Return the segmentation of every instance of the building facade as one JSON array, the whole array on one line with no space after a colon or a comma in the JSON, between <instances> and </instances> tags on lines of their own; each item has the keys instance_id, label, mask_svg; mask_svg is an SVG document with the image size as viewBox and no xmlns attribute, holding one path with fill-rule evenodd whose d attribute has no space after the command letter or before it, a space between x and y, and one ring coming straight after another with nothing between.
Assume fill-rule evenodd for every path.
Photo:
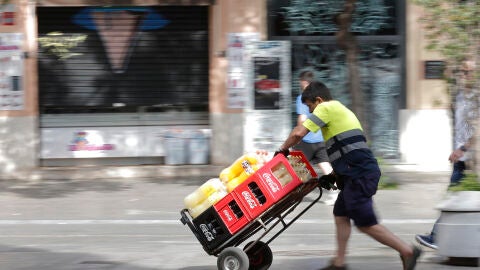
<instances>
[{"instance_id":1,"label":"building facade","mask_svg":"<svg viewBox=\"0 0 480 270\"><path fill-rule=\"evenodd\" d=\"M254 0L89 1L85 0L10 0L0 8L0 53L3 57L0 80L3 84L0 115L1 127L0 161L3 173L45 166L80 166L86 164L163 164L170 150L165 148L166 138L171 135L193 138L194 132L201 132L208 140L209 164L229 164L244 152L244 142L247 130L244 124L246 109L229 105L229 36L233 33L254 33L259 40L288 41L290 45L291 72L289 89L292 97L298 94L295 76L303 68L311 68L332 88L335 96L348 104L349 97L344 88L347 77L345 55L337 48L333 30L307 33L302 29L291 27L302 23L289 21L289 13L302 12L292 1ZM451 129L449 110L449 99L444 82L435 76L435 68L441 65L441 57L424 49L426 42L418 22L422 10L404 1L384 1L385 5L376 12L389 14L382 23L389 26L359 34L361 77L366 100L368 126L373 148L379 156L396 159L403 163L418 164L436 169L448 167L447 157L451 148ZM356 31L366 31L364 26Z\"/></svg>"}]
</instances>

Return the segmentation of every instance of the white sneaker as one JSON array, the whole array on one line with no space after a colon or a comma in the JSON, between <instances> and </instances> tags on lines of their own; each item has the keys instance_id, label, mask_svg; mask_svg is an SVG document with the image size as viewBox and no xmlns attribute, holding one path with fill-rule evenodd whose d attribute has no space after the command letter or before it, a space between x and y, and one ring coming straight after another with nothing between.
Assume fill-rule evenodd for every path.
<instances>
[{"instance_id":1,"label":"white sneaker","mask_svg":"<svg viewBox=\"0 0 480 270\"><path fill-rule=\"evenodd\" d=\"M327 205L332 206L334 205L336 200L338 196L339 191L335 191L331 190L333 191L325 191L326 195L327 195L325 200L323 201L322 202Z\"/></svg>"}]
</instances>

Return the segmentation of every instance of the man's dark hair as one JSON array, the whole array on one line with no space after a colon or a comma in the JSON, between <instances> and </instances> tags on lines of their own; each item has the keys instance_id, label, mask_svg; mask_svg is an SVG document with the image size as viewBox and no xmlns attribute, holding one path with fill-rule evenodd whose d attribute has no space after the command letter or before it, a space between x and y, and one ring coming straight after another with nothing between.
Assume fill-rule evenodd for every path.
<instances>
[{"instance_id":1,"label":"man's dark hair","mask_svg":"<svg viewBox=\"0 0 480 270\"><path fill-rule=\"evenodd\" d=\"M330 91L322 82L316 81L312 81L305 89L302 94L301 100L304 104L307 100L311 102L315 102L316 98L319 97L323 99L325 101L329 101L333 99L331 95Z\"/></svg>"},{"instance_id":2,"label":"man's dark hair","mask_svg":"<svg viewBox=\"0 0 480 270\"><path fill-rule=\"evenodd\" d=\"M306 81L310 83L311 82L314 80L314 74L313 72L309 70L304 70L306 71L302 71L299 75L299 80L304 81Z\"/></svg>"}]
</instances>

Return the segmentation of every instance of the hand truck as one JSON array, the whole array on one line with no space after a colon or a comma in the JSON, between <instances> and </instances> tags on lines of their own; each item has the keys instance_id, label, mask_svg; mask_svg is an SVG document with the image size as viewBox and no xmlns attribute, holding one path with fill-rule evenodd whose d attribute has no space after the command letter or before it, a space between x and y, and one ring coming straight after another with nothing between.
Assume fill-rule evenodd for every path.
<instances>
[{"instance_id":1,"label":"hand truck","mask_svg":"<svg viewBox=\"0 0 480 270\"><path fill-rule=\"evenodd\" d=\"M266 270L271 266L273 259L273 255L271 250L268 245L269 244L315 204L319 201L322 195L322 191L317 178L312 178L298 186L252 221L247 224L235 234L231 235L227 233L219 243L215 245L210 245L204 236L206 229L201 225L196 224L189 214L187 209L181 210L181 222L185 225L187 225L197 238L207 254L217 256L217 266L219 270ZM316 189L319 191L317 197L290 220L290 221L285 220L302 201L304 197ZM263 241L261 240L265 237L280 223L283 227L268 239ZM247 243L242 249L238 246L258 233L261 230L265 230L260 235Z\"/></svg>"}]
</instances>

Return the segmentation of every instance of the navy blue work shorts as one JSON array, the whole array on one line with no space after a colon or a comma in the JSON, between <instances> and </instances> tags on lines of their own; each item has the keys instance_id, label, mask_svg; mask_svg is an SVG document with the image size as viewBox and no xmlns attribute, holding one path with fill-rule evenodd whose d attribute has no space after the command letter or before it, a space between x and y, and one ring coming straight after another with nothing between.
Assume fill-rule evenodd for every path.
<instances>
[{"instance_id":1,"label":"navy blue work shorts","mask_svg":"<svg viewBox=\"0 0 480 270\"><path fill-rule=\"evenodd\" d=\"M354 221L355 226L360 227L366 227L378 224L377 218L374 211L372 196L376 193L381 173L378 171L367 175L355 178L348 178L344 179L344 189L339 193L333 209L334 216L345 216Z\"/></svg>"}]
</instances>

